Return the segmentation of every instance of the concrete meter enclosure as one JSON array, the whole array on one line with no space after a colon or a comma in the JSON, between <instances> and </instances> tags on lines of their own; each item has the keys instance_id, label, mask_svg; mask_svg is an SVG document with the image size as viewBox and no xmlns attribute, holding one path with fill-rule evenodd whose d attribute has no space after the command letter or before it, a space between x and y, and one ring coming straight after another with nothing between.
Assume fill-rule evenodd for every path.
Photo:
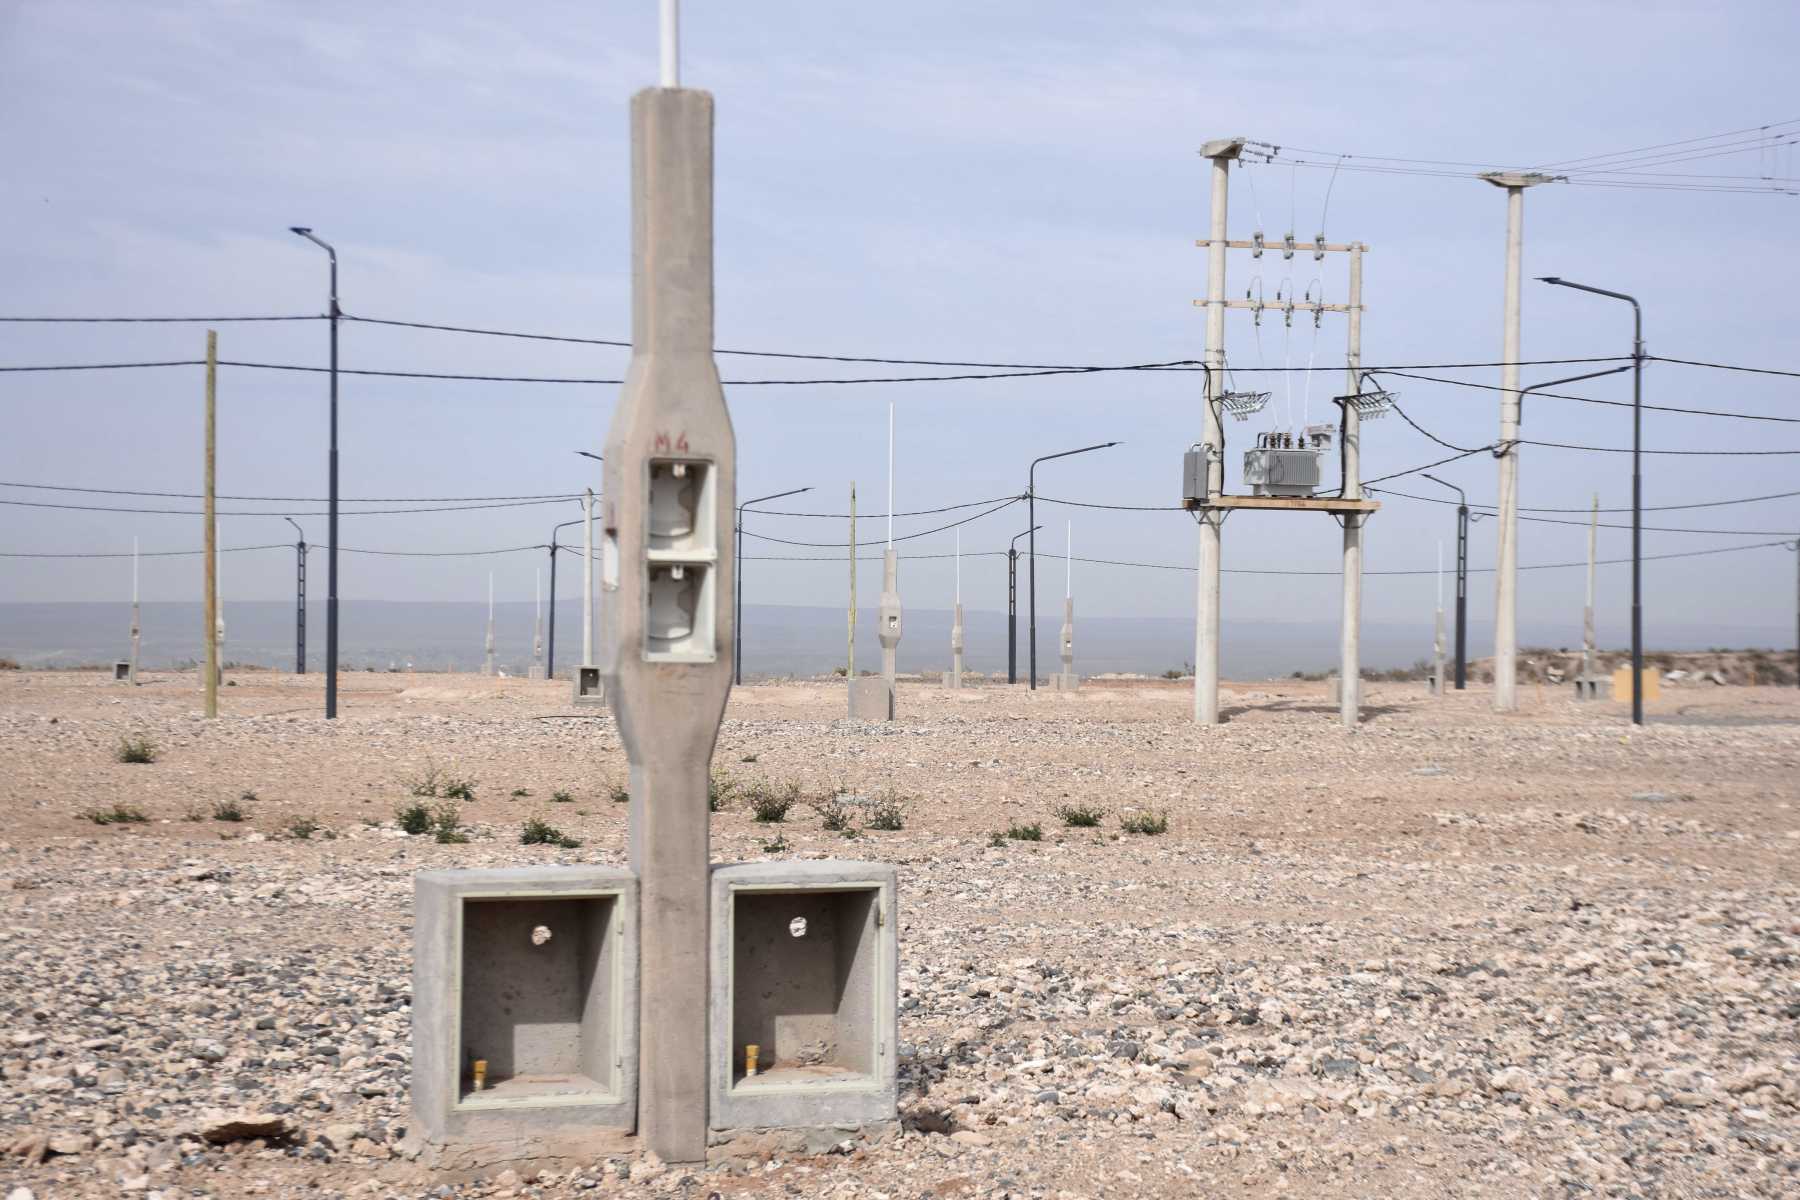
<instances>
[{"instance_id":1,"label":"concrete meter enclosure","mask_svg":"<svg viewBox=\"0 0 1800 1200\"><path fill-rule=\"evenodd\" d=\"M586 866L422 872L415 878L413 1111L427 1142L495 1142L597 1129L628 1130L635 1126L637 1062L637 884L628 870Z\"/></svg>"},{"instance_id":2,"label":"concrete meter enclosure","mask_svg":"<svg viewBox=\"0 0 1800 1200\"><path fill-rule=\"evenodd\" d=\"M891 865L841 861L783 862L719 866L712 874L711 1124L714 1129L849 1127L895 1120L897 1113L896 1048L898 950L895 907L896 871ZM758 1047L755 1073L747 1071L748 1046Z\"/></svg>"}]
</instances>

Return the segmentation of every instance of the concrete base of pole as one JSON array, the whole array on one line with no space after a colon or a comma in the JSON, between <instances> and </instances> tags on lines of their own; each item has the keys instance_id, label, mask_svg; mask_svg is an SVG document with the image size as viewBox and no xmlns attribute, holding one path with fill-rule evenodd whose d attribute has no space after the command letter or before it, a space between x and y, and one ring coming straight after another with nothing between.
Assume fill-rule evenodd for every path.
<instances>
[{"instance_id":1,"label":"concrete base of pole","mask_svg":"<svg viewBox=\"0 0 1800 1200\"><path fill-rule=\"evenodd\" d=\"M1572 681L1575 688L1577 701L1598 700L1601 696L1601 688L1611 688L1613 682L1609 677L1594 675L1580 675Z\"/></svg>"},{"instance_id":2,"label":"concrete base of pole","mask_svg":"<svg viewBox=\"0 0 1800 1200\"><path fill-rule=\"evenodd\" d=\"M954 605L954 616L951 634L952 662L951 670L946 673L946 686L951 689L957 689L962 686L964 639L963 607L959 602Z\"/></svg>"},{"instance_id":3,"label":"concrete base of pole","mask_svg":"<svg viewBox=\"0 0 1800 1200\"><path fill-rule=\"evenodd\" d=\"M1071 670L1066 670L1051 677L1051 682L1053 690L1060 693L1071 693L1079 689L1079 676Z\"/></svg>"},{"instance_id":4,"label":"concrete base of pole","mask_svg":"<svg viewBox=\"0 0 1800 1200\"><path fill-rule=\"evenodd\" d=\"M885 676L868 676L850 680L848 684L848 714L850 719L866 721L892 721L895 717L895 688Z\"/></svg>"}]
</instances>

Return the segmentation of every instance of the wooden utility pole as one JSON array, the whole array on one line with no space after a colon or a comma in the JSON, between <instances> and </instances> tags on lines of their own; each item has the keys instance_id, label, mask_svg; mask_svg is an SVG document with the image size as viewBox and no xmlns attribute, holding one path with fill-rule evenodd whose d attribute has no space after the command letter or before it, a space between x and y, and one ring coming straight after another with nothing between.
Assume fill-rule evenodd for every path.
<instances>
[{"instance_id":1,"label":"wooden utility pole","mask_svg":"<svg viewBox=\"0 0 1800 1200\"><path fill-rule=\"evenodd\" d=\"M208 329L206 346L204 449L204 537L205 541L204 616L206 655L204 682L204 715L208 718L217 718L219 672L217 626L217 530L215 506L216 460L216 388L217 332Z\"/></svg>"}]
</instances>

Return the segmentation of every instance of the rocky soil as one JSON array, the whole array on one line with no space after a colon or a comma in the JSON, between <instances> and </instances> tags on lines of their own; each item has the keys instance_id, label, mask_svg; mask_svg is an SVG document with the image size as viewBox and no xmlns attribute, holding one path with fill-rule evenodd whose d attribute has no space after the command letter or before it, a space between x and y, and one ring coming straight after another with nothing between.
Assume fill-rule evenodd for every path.
<instances>
[{"instance_id":1,"label":"rocky soil","mask_svg":"<svg viewBox=\"0 0 1800 1200\"><path fill-rule=\"evenodd\" d=\"M735 692L714 762L730 783L714 826L714 858L861 857L897 863L901 874L902 1129L829 1146L765 1137L696 1172L625 1154L539 1178L436 1178L407 1156L412 873L423 868L623 860L625 763L611 720L567 709L567 684L435 675L347 677L341 721L321 721L318 678L247 674L222 692L223 719L202 721L193 676L157 675L135 690L76 673L0 672L0 1197L566 1196L1790 1196L1800 1185L1800 691L1728 686L1666 692L1637 732L1611 702L1579 706L1562 690L1523 688L1524 711L1498 718L1483 688L1435 701L1417 684L1368 685L1366 724L1347 734L1315 683L1234 690L1223 728L1196 730L1179 686L1088 687L1075 696L903 686L900 722L881 728L844 722L842 682L754 686ZM444 843L396 828L396 810L431 772L474 781L451 822L470 840ZM841 791L859 824L881 796L902 802L903 830L827 831L815 805ZM779 825L753 821L745 789L794 781L806 796ZM526 819L547 820L582 846L520 845ZM116 762L124 737L154 742L155 762ZM1123 833L1121 817L1167 815L1164 834ZM1064 825L1070 805L1102 810L1097 828Z\"/></svg>"}]
</instances>

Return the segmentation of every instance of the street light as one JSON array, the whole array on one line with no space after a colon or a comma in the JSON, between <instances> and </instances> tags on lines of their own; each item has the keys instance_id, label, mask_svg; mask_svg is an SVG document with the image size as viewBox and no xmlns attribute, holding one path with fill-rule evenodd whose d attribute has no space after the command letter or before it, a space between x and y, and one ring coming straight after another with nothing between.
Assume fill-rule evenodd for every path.
<instances>
[{"instance_id":1,"label":"street light","mask_svg":"<svg viewBox=\"0 0 1800 1200\"><path fill-rule=\"evenodd\" d=\"M735 685L742 685L742 587L743 535L742 516L749 506L766 501L804 493L813 489L809 486L751 499L738 505L735 527L735 560L734 565L735 587L734 610L734 654L733 681Z\"/></svg>"},{"instance_id":2,"label":"street light","mask_svg":"<svg viewBox=\"0 0 1800 1200\"><path fill-rule=\"evenodd\" d=\"M1631 620L1632 655L1632 721L1634 725L1643 725L1641 562L1641 427L1642 371L1644 360L1641 307L1635 298L1624 293L1569 281L1556 277L1538 277L1542 282L1604 296L1628 303L1633 307L1634 327L1632 370L1634 375L1632 473L1632 597Z\"/></svg>"},{"instance_id":3,"label":"street light","mask_svg":"<svg viewBox=\"0 0 1800 1200\"><path fill-rule=\"evenodd\" d=\"M583 523L586 516L554 525L548 548L550 560L549 635L546 660L545 680L554 679L555 628L556 624L556 574L558 545L556 539L557 532L562 528Z\"/></svg>"},{"instance_id":4,"label":"street light","mask_svg":"<svg viewBox=\"0 0 1800 1200\"><path fill-rule=\"evenodd\" d=\"M581 667L590 668L595 666L593 659L593 623L594 609L593 586L593 510L594 494L592 489L586 489L584 495L584 519L583 639ZM583 450L575 450L575 454L603 463L604 456ZM582 681L578 670L576 697L583 696Z\"/></svg>"},{"instance_id":5,"label":"street light","mask_svg":"<svg viewBox=\"0 0 1800 1200\"><path fill-rule=\"evenodd\" d=\"M1458 511L1456 565L1455 663L1454 684L1455 690L1466 690L1466 619L1468 530L1471 518L1464 490L1429 474L1422 474L1423 478L1430 480L1457 492L1459 498Z\"/></svg>"},{"instance_id":6,"label":"street light","mask_svg":"<svg viewBox=\"0 0 1800 1200\"><path fill-rule=\"evenodd\" d=\"M292 226L290 231L324 249L329 257L329 434L328 483L328 572L325 716L328 720L336 718L339 632L338 617L338 497L339 493L338 444L338 334L340 313L337 284L337 260L334 248L314 234L310 227Z\"/></svg>"},{"instance_id":7,"label":"street light","mask_svg":"<svg viewBox=\"0 0 1800 1200\"><path fill-rule=\"evenodd\" d=\"M1016 546L1017 540L1042 527L1034 525L1030 530L1014 535L1009 544L1008 557L1008 640L1008 684L1016 683L1016 561L1018 556Z\"/></svg>"},{"instance_id":8,"label":"street light","mask_svg":"<svg viewBox=\"0 0 1800 1200\"><path fill-rule=\"evenodd\" d=\"M1028 520L1032 523L1028 533L1028 552L1030 560L1028 565L1029 587L1029 653L1030 689L1035 691L1036 679L1036 621L1035 598L1035 531L1039 527L1035 521L1035 467L1042 462L1113 447L1121 443L1114 441L1043 456L1032 460L1028 473Z\"/></svg>"},{"instance_id":9,"label":"street light","mask_svg":"<svg viewBox=\"0 0 1800 1200\"><path fill-rule=\"evenodd\" d=\"M299 537L297 547L296 674L302 675L306 674L305 655L306 616L305 610L307 546L303 529L292 518L284 517L287 522L295 528Z\"/></svg>"}]
</instances>

